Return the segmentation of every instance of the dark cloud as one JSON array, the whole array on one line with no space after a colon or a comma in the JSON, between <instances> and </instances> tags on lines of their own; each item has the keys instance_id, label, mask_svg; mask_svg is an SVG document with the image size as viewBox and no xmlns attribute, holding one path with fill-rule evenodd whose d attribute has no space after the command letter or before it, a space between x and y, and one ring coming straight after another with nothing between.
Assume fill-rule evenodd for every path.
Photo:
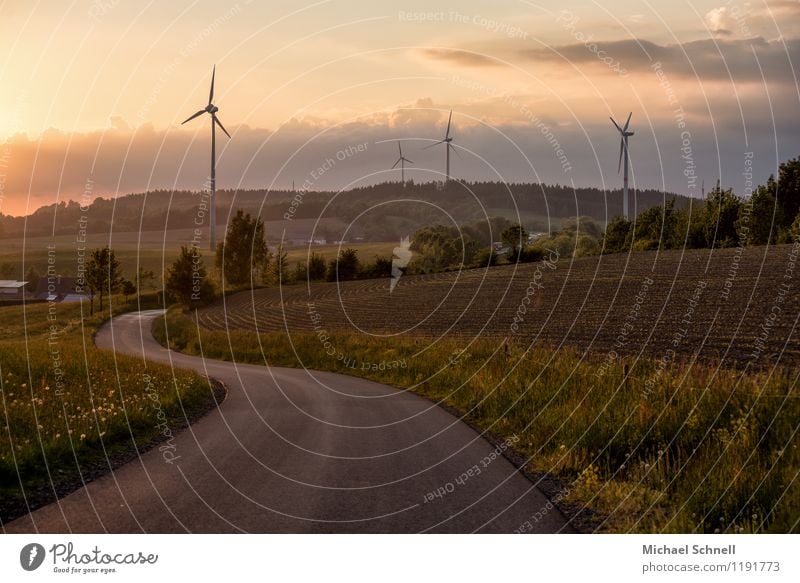
<instances>
[{"instance_id":1,"label":"dark cloud","mask_svg":"<svg viewBox=\"0 0 800 583\"><path fill-rule=\"evenodd\" d=\"M619 61L627 71L646 71L659 61L665 73L671 77L697 78L702 81L732 79L735 83L750 82L762 82L762 72L768 83L795 84L792 63L800 63L800 39L793 39L769 41L759 37L739 40L707 39L677 44L660 45L646 40L634 39L604 42L590 40L588 44L581 43L520 51L519 56L527 60L538 62L569 62L581 64L596 64L599 69L607 68L595 53L602 50L605 55Z\"/></svg>"}]
</instances>

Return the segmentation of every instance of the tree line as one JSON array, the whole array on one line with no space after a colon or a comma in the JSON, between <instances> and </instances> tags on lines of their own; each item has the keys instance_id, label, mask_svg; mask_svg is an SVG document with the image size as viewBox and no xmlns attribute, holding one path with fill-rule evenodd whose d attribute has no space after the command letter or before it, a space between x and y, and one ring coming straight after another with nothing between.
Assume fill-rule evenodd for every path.
<instances>
[{"instance_id":1,"label":"tree line","mask_svg":"<svg viewBox=\"0 0 800 583\"><path fill-rule=\"evenodd\" d=\"M616 217L607 226L603 241L603 253L612 253L635 250L686 248L721 248L742 245L759 245L787 243L797 240L800 235L800 157L783 162L779 167L778 178L770 176L765 184L757 186L747 198L741 198L734 193L732 188L724 188L718 183L704 201L699 201L685 208L676 208L675 200L668 200L662 205L649 208L632 220Z\"/></svg>"}]
</instances>

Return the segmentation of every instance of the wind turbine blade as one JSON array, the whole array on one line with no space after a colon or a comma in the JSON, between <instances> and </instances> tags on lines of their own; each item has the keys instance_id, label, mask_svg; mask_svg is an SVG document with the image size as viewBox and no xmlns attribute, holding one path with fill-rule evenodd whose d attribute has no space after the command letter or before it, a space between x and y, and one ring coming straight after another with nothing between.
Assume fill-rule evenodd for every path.
<instances>
[{"instance_id":1,"label":"wind turbine blade","mask_svg":"<svg viewBox=\"0 0 800 583\"><path fill-rule=\"evenodd\" d=\"M449 138L449 136L451 125L452 115L452 111L451 109L449 116L448 122L445 139Z\"/></svg>"},{"instance_id":2,"label":"wind turbine blade","mask_svg":"<svg viewBox=\"0 0 800 583\"><path fill-rule=\"evenodd\" d=\"M614 119L610 117L609 119L610 119L619 132L623 132L622 128L620 127Z\"/></svg>"},{"instance_id":3,"label":"wind turbine blade","mask_svg":"<svg viewBox=\"0 0 800 583\"><path fill-rule=\"evenodd\" d=\"M397 142L400 158L402 158L402 150L400 142L399 141Z\"/></svg>"},{"instance_id":4,"label":"wind turbine blade","mask_svg":"<svg viewBox=\"0 0 800 583\"><path fill-rule=\"evenodd\" d=\"M413 164L413 161L410 160L406 158L404 158L405 162L409 164Z\"/></svg>"},{"instance_id":5,"label":"wind turbine blade","mask_svg":"<svg viewBox=\"0 0 800 583\"><path fill-rule=\"evenodd\" d=\"M459 159L463 159L460 155L457 148L454 146L450 144L448 144L448 145L456 154L459 158Z\"/></svg>"},{"instance_id":6,"label":"wind turbine blade","mask_svg":"<svg viewBox=\"0 0 800 583\"><path fill-rule=\"evenodd\" d=\"M209 102L208 100L209 105L212 104L214 95L215 70L215 64L214 67L212 71L212 77L209 96Z\"/></svg>"},{"instance_id":7,"label":"wind turbine blade","mask_svg":"<svg viewBox=\"0 0 800 583\"><path fill-rule=\"evenodd\" d=\"M392 169L396 168L399 163L401 162L402 158L399 158L391 168Z\"/></svg>"},{"instance_id":8,"label":"wind turbine blade","mask_svg":"<svg viewBox=\"0 0 800 583\"><path fill-rule=\"evenodd\" d=\"M184 121L183 121L181 125L182 125L198 117L206 112L206 110L204 109L197 112L188 118Z\"/></svg>"},{"instance_id":9,"label":"wind turbine blade","mask_svg":"<svg viewBox=\"0 0 800 583\"><path fill-rule=\"evenodd\" d=\"M618 169L618 174L620 171L622 162L624 147L624 138L622 138L620 144L620 151Z\"/></svg>"},{"instance_id":10,"label":"wind turbine blade","mask_svg":"<svg viewBox=\"0 0 800 583\"><path fill-rule=\"evenodd\" d=\"M431 148L440 144L444 143L444 140L441 140L434 143L423 148L421 149L424 150Z\"/></svg>"},{"instance_id":11,"label":"wind turbine blade","mask_svg":"<svg viewBox=\"0 0 800 583\"><path fill-rule=\"evenodd\" d=\"M214 121L222 130L229 138L231 138L230 134L226 130L223 125L216 116L213 116Z\"/></svg>"},{"instance_id":12,"label":"wind turbine blade","mask_svg":"<svg viewBox=\"0 0 800 583\"><path fill-rule=\"evenodd\" d=\"M624 126L623 131L627 131L631 119L632 113L631 111Z\"/></svg>"}]
</instances>

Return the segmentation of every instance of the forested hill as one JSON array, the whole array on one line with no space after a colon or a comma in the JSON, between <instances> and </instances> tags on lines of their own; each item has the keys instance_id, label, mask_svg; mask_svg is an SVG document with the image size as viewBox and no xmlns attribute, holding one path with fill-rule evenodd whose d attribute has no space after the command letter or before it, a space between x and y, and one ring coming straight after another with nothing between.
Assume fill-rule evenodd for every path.
<instances>
[{"instance_id":1,"label":"forested hill","mask_svg":"<svg viewBox=\"0 0 800 583\"><path fill-rule=\"evenodd\" d=\"M606 191L594 188L577 188L545 184L463 183L454 181L445 187L437 183L407 184L404 189L398 182L383 183L342 192L310 191L223 190L218 192L218 222L223 223L231 206L260 214L265 221L280 221L289 216L293 219L336 219L348 223L369 212L369 222L392 218L420 223L480 220L487 215L513 217L517 211L524 217L548 217L552 219L579 216L590 216L603 223L622 212L622 195L620 190ZM0 216L0 238L74 233L82 220L93 234L108 232L112 223L115 232L187 228L195 226L198 218L203 222L204 214L200 211L206 198L199 192L158 190L110 198L99 198L85 207L71 201L42 207L27 217ZM676 208L687 206L689 198L653 190L643 190L632 196L631 207L638 213L676 196Z\"/></svg>"}]
</instances>

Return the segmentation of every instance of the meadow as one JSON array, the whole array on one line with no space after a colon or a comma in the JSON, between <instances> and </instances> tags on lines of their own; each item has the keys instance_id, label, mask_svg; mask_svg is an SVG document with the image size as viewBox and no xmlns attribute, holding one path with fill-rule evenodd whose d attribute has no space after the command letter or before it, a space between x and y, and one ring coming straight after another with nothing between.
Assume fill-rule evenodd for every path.
<instances>
[{"instance_id":1,"label":"meadow","mask_svg":"<svg viewBox=\"0 0 800 583\"><path fill-rule=\"evenodd\" d=\"M214 405L209 382L193 372L171 369L167 366L145 363L139 359L96 349L92 336L108 317L108 310L89 317L87 305L73 304L40 304L0 308L0 472L0 521L5 522L34 508L50 502L126 460L160 440L167 439L190 418ZM112 305L115 313L137 309L138 304L115 297Z\"/></svg>"}]
</instances>

